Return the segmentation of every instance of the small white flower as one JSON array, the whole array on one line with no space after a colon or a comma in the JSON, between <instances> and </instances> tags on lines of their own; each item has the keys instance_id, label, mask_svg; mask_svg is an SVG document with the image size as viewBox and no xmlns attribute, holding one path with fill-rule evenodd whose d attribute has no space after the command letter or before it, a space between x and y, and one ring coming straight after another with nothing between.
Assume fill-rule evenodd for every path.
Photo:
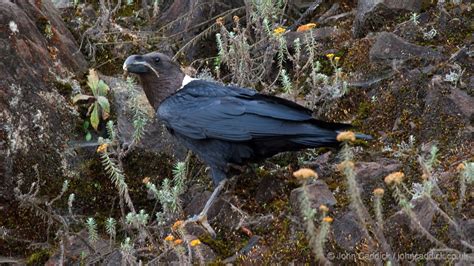
<instances>
[{"instance_id":1,"label":"small white flower","mask_svg":"<svg viewBox=\"0 0 474 266\"><path fill-rule=\"evenodd\" d=\"M15 34L19 32L17 24L13 21L10 21L9 23L9 27L13 34Z\"/></svg>"}]
</instances>

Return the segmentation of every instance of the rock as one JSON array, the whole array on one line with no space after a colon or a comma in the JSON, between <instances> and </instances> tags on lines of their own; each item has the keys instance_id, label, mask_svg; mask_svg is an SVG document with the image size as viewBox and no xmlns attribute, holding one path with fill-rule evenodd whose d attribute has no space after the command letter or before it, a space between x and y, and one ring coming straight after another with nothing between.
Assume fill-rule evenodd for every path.
<instances>
[{"instance_id":1,"label":"rock","mask_svg":"<svg viewBox=\"0 0 474 266\"><path fill-rule=\"evenodd\" d=\"M231 195L221 194L210 207L208 213L208 220L216 232L221 229L226 230L235 230L240 221L244 218L241 213L232 207L233 204L236 208L240 205L236 197ZM202 188L192 187L189 192L191 196L184 199L184 212L187 217L191 217L200 213L203 209L212 193L211 191L202 190ZM194 234L200 236L202 232L198 229L192 227ZM213 221L217 221L217 225L213 225Z\"/></svg>"},{"instance_id":2,"label":"rock","mask_svg":"<svg viewBox=\"0 0 474 266\"><path fill-rule=\"evenodd\" d=\"M339 217L336 217L332 226L332 229L334 236L335 241L339 246L348 251L353 251L361 243L364 238L364 232L361 226L357 221L357 217L355 213L351 211L345 213Z\"/></svg>"},{"instance_id":3,"label":"rock","mask_svg":"<svg viewBox=\"0 0 474 266\"><path fill-rule=\"evenodd\" d=\"M376 36L376 41L370 50L369 56L372 62L382 62L388 65L392 63L392 60L406 60L414 58L425 60L438 60L442 58L442 55L438 52L426 47L415 45L408 42L392 33L385 32L381 32Z\"/></svg>"},{"instance_id":4,"label":"rock","mask_svg":"<svg viewBox=\"0 0 474 266\"><path fill-rule=\"evenodd\" d=\"M321 180L316 180L313 184L307 185L308 195L309 199L311 203L311 207L317 211L320 205L334 206L338 202L335 198L325 182ZM299 214L300 206L300 198L304 189L301 187L296 189L291 192L290 197L290 203L293 209Z\"/></svg>"},{"instance_id":5,"label":"rock","mask_svg":"<svg viewBox=\"0 0 474 266\"><path fill-rule=\"evenodd\" d=\"M62 177L72 177L68 166L74 156L67 144L78 120L77 113L70 103L71 89L63 83L73 73L81 73L86 70L86 61L78 51L78 47L72 35L65 26L51 1L0 1L0 23L5 26L0 32L0 87L0 120L3 124L0 128L0 184L0 203L13 198L14 177L22 175L27 183L36 179L36 173L32 166L38 165L38 174L44 182Z\"/></svg>"},{"instance_id":6,"label":"rock","mask_svg":"<svg viewBox=\"0 0 474 266\"><path fill-rule=\"evenodd\" d=\"M335 27L320 27L322 28L317 28L310 30L312 31L298 32L295 31L289 32L284 35L287 41L289 47L293 47L294 45L294 40L298 38L299 38L302 45L306 44L308 39L312 33L312 35L315 41L320 41L329 40L341 34L342 32L339 28Z\"/></svg>"},{"instance_id":7,"label":"rock","mask_svg":"<svg viewBox=\"0 0 474 266\"><path fill-rule=\"evenodd\" d=\"M90 258L96 257L100 257L106 254L110 254L111 248L108 241L104 239L99 239L94 243L90 243L97 252L93 255L87 246L82 239L88 240L88 234L86 230L84 230L79 233L80 237L72 235L70 236L64 245L64 265L80 265L80 258L84 255ZM61 248L58 249L49 259L44 265L60 265ZM106 259L116 263L118 260L119 264L111 264L114 265L120 265L121 256L118 258L116 252L112 252Z\"/></svg>"},{"instance_id":8,"label":"rock","mask_svg":"<svg viewBox=\"0 0 474 266\"><path fill-rule=\"evenodd\" d=\"M273 176L267 176L263 177L258 186L256 191L255 196L256 201L260 204L269 203L273 200L279 195L283 194L284 181L280 179Z\"/></svg>"},{"instance_id":9,"label":"rock","mask_svg":"<svg viewBox=\"0 0 474 266\"><path fill-rule=\"evenodd\" d=\"M145 133L142 139L135 148L140 151L157 153L158 154L163 153L180 160L184 160L187 154L187 149L177 142L177 141L166 129L162 122L161 122L155 117L155 113L148 101L143 91L138 85L134 87L138 100L138 105L149 115L149 121L145 129ZM129 99L130 95L126 82L121 79L112 77L102 76L100 77L109 85L113 92L113 104L117 117L117 125L122 144L123 143L130 143L132 139L134 130L132 106Z\"/></svg>"},{"instance_id":10,"label":"rock","mask_svg":"<svg viewBox=\"0 0 474 266\"><path fill-rule=\"evenodd\" d=\"M194 264L202 263L207 264L205 263L213 262L217 259L217 255L216 254L208 245L201 243L201 244L194 247L192 249L193 260Z\"/></svg>"},{"instance_id":11,"label":"rock","mask_svg":"<svg viewBox=\"0 0 474 266\"><path fill-rule=\"evenodd\" d=\"M466 93L465 91L461 90L458 88L453 88L452 87L451 92L448 96L448 97L456 106L462 116L466 118L467 121L474 121L474 98Z\"/></svg>"},{"instance_id":12,"label":"rock","mask_svg":"<svg viewBox=\"0 0 474 266\"><path fill-rule=\"evenodd\" d=\"M363 199L368 199L372 197L372 191L376 188L381 187L385 187L384 181L384 177L391 173L399 170L402 166L399 161L395 160L382 158L376 162L357 162L355 165L355 173L357 182L359 185Z\"/></svg>"},{"instance_id":13,"label":"rock","mask_svg":"<svg viewBox=\"0 0 474 266\"><path fill-rule=\"evenodd\" d=\"M206 264L215 261L217 257L214 251L210 247L203 243L200 244L192 248L192 254L193 264ZM180 264L180 260L177 253L175 249L170 249L166 254L160 255L161 260L154 262L158 264L151 264L154 265L159 265L163 264L168 265L179 265L184 263L182 261Z\"/></svg>"},{"instance_id":14,"label":"rock","mask_svg":"<svg viewBox=\"0 0 474 266\"><path fill-rule=\"evenodd\" d=\"M102 261L102 265L122 265L122 261L123 257L121 251L119 250L114 250L114 251L109 254L109 255L105 257L103 263Z\"/></svg>"},{"instance_id":15,"label":"rock","mask_svg":"<svg viewBox=\"0 0 474 266\"><path fill-rule=\"evenodd\" d=\"M331 163L331 159L333 159L332 153L333 152L329 151L325 153L316 157L313 161L304 162L304 166L306 167L306 166L316 171L319 177L325 177L330 175L333 173L334 169L333 165Z\"/></svg>"},{"instance_id":16,"label":"rock","mask_svg":"<svg viewBox=\"0 0 474 266\"><path fill-rule=\"evenodd\" d=\"M402 209L390 217L386 219L384 226L385 235L392 244L397 243L397 245L403 246L402 236L412 235L415 231L421 238L422 236L418 229L412 225L412 221ZM430 230L433 217L436 211L427 198L422 197L411 201L411 203L413 206L412 210L416 216L422 226L428 231ZM414 240L411 237L409 241Z\"/></svg>"},{"instance_id":17,"label":"rock","mask_svg":"<svg viewBox=\"0 0 474 266\"><path fill-rule=\"evenodd\" d=\"M358 3L356 17L353 24L353 35L357 38L363 37L370 31L376 30L391 20L404 13L411 12L419 12L422 1L412 0L359 0Z\"/></svg>"},{"instance_id":18,"label":"rock","mask_svg":"<svg viewBox=\"0 0 474 266\"><path fill-rule=\"evenodd\" d=\"M184 212L186 216L193 216L198 214L201 212L210 196L211 196L212 192L208 191L204 191L201 193L199 193L194 196L184 208ZM219 196L211 207L208 212L208 220L212 219L217 216L224 203Z\"/></svg>"},{"instance_id":19,"label":"rock","mask_svg":"<svg viewBox=\"0 0 474 266\"><path fill-rule=\"evenodd\" d=\"M467 237L469 239L467 239L470 243L474 242L474 219L468 219L470 220L462 221L461 224L461 229Z\"/></svg>"},{"instance_id":20,"label":"rock","mask_svg":"<svg viewBox=\"0 0 474 266\"><path fill-rule=\"evenodd\" d=\"M55 7L59 9L63 9L67 8L74 7L74 1L66 0L52 0L53 3Z\"/></svg>"},{"instance_id":21,"label":"rock","mask_svg":"<svg viewBox=\"0 0 474 266\"><path fill-rule=\"evenodd\" d=\"M466 130L468 130L467 134L474 131L468 126L472 126L474 107L474 98L465 91L453 86L451 83L444 81L442 76L438 75L434 75L430 83L427 87L427 93L424 99L425 106L426 108L424 118L427 122L440 120L439 115L434 115L438 113L458 118L467 125ZM445 92L450 92L447 96Z\"/></svg>"},{"instance_id":22,"label":"rock","mask_svg":"<svg viewBox=\"0 0 474 266\"><path fill-rule=\"evenodd\" d=\"M413 210L421 224L425 229L429 230L431 226L432 219L435 213L435 209L434 208L426 198L417 198L419 199L412 200Z\"/></svg>"}]
</instances>

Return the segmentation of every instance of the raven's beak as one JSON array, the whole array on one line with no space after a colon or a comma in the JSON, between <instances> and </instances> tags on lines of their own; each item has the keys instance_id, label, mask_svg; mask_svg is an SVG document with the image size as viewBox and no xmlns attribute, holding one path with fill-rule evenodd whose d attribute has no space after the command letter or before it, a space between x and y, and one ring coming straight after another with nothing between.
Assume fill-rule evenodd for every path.
<instances>
[{"instance_id":1,"label":"raven's beak","mask_svg":"<svg viewBox=\"0 0 474 266\"><path fill-rule=\"evenodd\" d=\"M147 66L148 64L149 63L145 62L143 56L139 55L132 55L127 58L123 65L123 69L128 72L133 73L139 74L141 73L145 73L149 72L149 70Z\"/></svg>"}]
</instances>

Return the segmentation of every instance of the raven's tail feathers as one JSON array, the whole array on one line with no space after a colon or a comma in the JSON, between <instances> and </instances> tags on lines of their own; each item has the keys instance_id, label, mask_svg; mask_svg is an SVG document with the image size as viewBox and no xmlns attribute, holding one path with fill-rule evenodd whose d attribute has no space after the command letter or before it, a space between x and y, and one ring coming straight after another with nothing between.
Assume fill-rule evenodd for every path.
<instances>
[{"instance_id":1,"label":"raven's tail feathers","mask_svg":"<svg viewBox=\"0 0 474 266\"><path fill-rule=\"evenodd\" d=\"M367 141L369 140L373 140L373 137L370 135L359 133L355 133L356 139L367 140Z\"/></svg>"}]
</instances>

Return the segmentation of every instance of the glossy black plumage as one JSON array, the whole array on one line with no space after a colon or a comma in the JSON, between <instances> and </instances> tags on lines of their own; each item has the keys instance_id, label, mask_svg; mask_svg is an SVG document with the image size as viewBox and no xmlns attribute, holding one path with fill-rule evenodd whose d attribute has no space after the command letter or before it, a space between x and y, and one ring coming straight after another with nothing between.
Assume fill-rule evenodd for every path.
<instances>
[{"instance_id":1,"label":"glossy black plumage","mask_svg":"<svg viewBox=\"0 0 474 266\"><path fill-rule=\"evenodd\" d=\"M196 80L186 83L190 78L185 76L179 65L174 62L166 55L155 52L143 55L133 55L127 58L123 67L126 71L137 74L141 81L148 100L155 109L159 118L165 123L169 131L210 166L213 180L216 185L227 176L230 164L240 165L250 161L254 161L266 158L280 152L300 150L306 148L337 146L337 133L351 126L345 124L329 123L313 119L311 110L303 107L293 102L277 97L260 94L254 90L222 85L208 81ZM368 135L356 134L357 138L370 139Z\"/></svg>"},{"instance_id":2,"label":"glossy black plumage","mask_svg":"<svg viewBox=\"0 0 474 266\"><path fill-rule=\"evenodd\" d=\"M348 127L348 125L342 124L321 122L312 118L310 110L294 103L277 97L263 95L248 89L220 85L216 83L200 80L190 82L179 91L162 101L157 111L159 118L164 121L168 129L189 148L197 153L199 157L211 166L214 184L225 178L228 167L228 163L239 164L269 157L279 152L299 150L305 148L337 145L336 136L338 131Z\"/></svg>"}]
</instances>

